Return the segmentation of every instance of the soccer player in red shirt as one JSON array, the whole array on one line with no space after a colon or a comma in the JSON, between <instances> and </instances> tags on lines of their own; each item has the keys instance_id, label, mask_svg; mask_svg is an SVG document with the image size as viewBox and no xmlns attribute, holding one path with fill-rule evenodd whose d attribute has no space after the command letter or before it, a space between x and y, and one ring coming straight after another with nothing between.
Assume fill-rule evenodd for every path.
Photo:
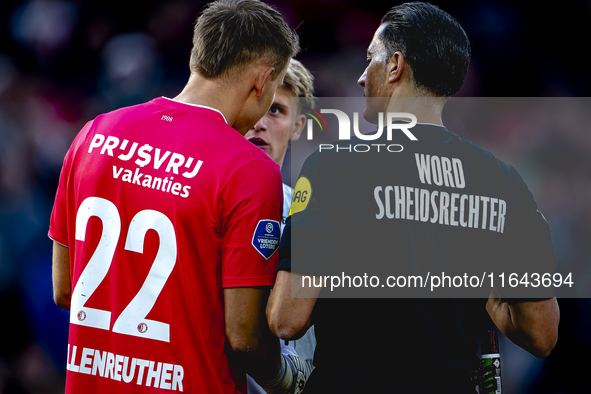
<instances>
[{"instance_id":1,"label":"soccer player in red shirt","mask_svg":"<svg viewBox=\"0 0 591 394\"><path fill-rule=\"evenodd\" d=\"M297 38L277 11L256 0L211 2L196 22L190 63L191 75L186 87L175 99L161 98L98 116L83 127L65 157L48 234L54 242L53 263L54 298L57 305L70 311L66 393L154 393L166 390L195 393L233 393L245 391L245 371L269 392L276 393L299 389L305 376L298 359L281 355L277 338L270 333L264 313L270 285L274 284L281 215L282 195L280 166L242 136L267 112L282 81L290 58L298 51Z\"/></svg>"}]
</instances>

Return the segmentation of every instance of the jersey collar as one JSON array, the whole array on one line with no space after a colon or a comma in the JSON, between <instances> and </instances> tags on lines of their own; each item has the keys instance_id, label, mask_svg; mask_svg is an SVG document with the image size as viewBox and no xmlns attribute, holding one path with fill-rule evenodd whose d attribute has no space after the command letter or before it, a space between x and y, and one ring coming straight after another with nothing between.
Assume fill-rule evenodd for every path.
<instances>
[{"instance_id":1,"label":"jersey collar","mask_svg":"<svg viewBox=\"0 0 591 394\"><path fill-rule=\"evenodd\" d=\"M207 106L194 104L188 103L173 99L162 96L161 98L170 101L184 105L200 108L211 110L216 112L220 114L225 123L228 124L228 123L225 117L221 111L215 108L214 108Z\"/></svg>"}]
</instances>

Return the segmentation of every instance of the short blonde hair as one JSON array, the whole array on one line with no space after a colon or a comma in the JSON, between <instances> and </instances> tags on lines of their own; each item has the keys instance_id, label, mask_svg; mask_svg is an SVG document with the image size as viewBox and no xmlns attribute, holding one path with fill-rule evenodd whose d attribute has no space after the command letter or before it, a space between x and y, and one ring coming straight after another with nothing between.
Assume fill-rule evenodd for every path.
<instances>
[{"instance_id":1,"label":"short blonde hair","mask_svg":"<svg viewBox=\"0 0 591 394\"><path fill-rule=\"evenodd\" d=\"M313 82L314 78L308 69L305 68L301 62L292 58L290 61L287 71L285 75L283 88L289 89L295 97L299 97L304 98L304 100L310 108L314 108L315 98L313 95L314 91ZM301 106L298 106L298 113L301 112Z\"/></svg>"},{"instance_id":2,"label":"short blonde hair","mask_svg":"<svg viewBox=\"0 0 591 394\"><path fill-rule=\"evenodd\" d=\"M216 78L222 76L227 76L230 70L242 70L246 66L258 60L262 59L271 66L282 71L290 60L299 50L298 37L288 26L279 12L270 6L258 0L219 0L208 4L197 20L194 30L193 45L190 64L192 70L207 78Z\"/></svg>"}]
</instances>

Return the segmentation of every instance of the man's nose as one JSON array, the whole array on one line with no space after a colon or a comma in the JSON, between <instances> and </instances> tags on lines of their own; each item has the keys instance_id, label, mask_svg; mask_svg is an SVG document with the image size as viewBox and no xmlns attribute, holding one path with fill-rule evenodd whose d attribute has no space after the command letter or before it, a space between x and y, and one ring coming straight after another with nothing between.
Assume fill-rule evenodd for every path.
<instances>
[{"instance_id":1,"label":"man's nose","mask_svg":"<svg viewBox=\"0 0 591 394\"><path fill-rule=\"evenodd\" d=\"M367 69L365 69L365 70L358 80L357 82L361 87L365 88L365 84L367 75Z\"/></svg>"},{"instance_id":2,"label":"man's nose","mask_svg":"<svg viewBox=\"0 0 591 394\"><path fill-rule=\"evenodd\" d=\"M265 116L259 120L255 125L253 128L256 131L266 131L267 129L266 122L265 120L266 116Z\"/></svg>"}]
</instances>

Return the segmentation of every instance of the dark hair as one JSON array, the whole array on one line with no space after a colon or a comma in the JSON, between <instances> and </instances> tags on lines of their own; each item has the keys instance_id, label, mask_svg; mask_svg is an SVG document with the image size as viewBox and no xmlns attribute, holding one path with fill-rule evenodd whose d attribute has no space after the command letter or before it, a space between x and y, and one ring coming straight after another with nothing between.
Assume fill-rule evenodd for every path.
<instances>
[{"instance_id":1,"label":"dark hair","mask_svg":"<svg viewBox=\"0 0 591 394\"><path fill-rule=\"evenodd\" d=\"M470 58L470 44L467 36L461 26L452 16L432 4L420 2L412 2L393 7L382 19L382 24L387 24L380 37L386 49L389 60L395 52L400 51L413 72L414 81L417 89L423 89L436 96L443 97L449 97L456 93L460 88L466 75Z\"/></svg>"},{"instance_id":2,"label":"dark hair","mask_svg":"<svg viewBox=\"0 0 591 394\"><path fill-rule=\"evenodd\" d=\"M191 70L195 71L208 78L214 78L227 75L230 69L246 65L256 60L262 59L278 70L283 70L287 65L289 61L299 50L299 45L297 36L288 26L279 12L263 2L256 0L219 0L209 4L199 17L194 28L193 47L191 54Z\"/></svg>"}]
</instances>

